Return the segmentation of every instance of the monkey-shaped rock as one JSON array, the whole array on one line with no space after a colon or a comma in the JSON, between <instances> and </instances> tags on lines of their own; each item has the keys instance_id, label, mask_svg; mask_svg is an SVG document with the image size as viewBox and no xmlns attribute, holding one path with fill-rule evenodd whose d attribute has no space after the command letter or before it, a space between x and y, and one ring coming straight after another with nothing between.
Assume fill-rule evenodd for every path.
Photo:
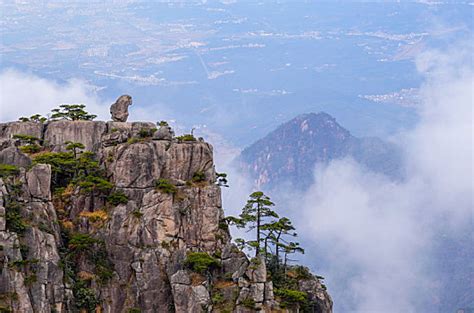
<instances>
[{"instance_id":1,"label":"monkey-shaped rock","mask_svg":"<svg viewBox=\"0 0 474 313\"><path fill-rule=\"evenodd\" d=\"M122 95L117 99L115 103L111 105L110 111L111 115L113 121L120 122L126 122L128 118L129 115L128 110L128 106L132 105L132 100L131 96L127 95Z\"/></svg>"}]
</instances>

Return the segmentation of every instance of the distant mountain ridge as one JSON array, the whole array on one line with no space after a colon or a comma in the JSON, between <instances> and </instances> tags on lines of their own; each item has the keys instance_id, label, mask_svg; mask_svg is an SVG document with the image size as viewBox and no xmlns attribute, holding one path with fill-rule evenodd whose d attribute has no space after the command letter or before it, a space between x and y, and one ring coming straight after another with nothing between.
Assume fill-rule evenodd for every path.
<instances>
[{"instance_id":1,"label":"distant mountain ridge","mask_svg":"<svg viewBox=\"0 0 474 313\"><path fill-rule=\"evenodd\" d=\"M401 166L400 153L396 146L375 137L368 137L358 138L354 136L347 130L337 123L336 119L326 112L302 114L281 125L264 137L242 151L239 159L241 166L254 180L256 187L264 189L273 189L284 184L290 184L295 187L302 190L313 183L313 168L318 163L325 164L333 160L351 157L365 167L375 172L384 174L393 178L400 177L400 170Z\"/></svg>"}]
</instances>

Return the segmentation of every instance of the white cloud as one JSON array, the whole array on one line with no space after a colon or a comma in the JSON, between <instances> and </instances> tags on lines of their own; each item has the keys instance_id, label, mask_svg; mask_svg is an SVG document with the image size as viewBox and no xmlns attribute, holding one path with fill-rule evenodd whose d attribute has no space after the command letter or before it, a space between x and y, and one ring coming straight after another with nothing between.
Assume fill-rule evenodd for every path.
<instances>
[{"instance_id":1,"label":"white cloud","mask_svg":"<svg viewBox=\"0 0 474 313\"><path fill-rule=\"evenodd\" d=\"M52 109L57 107L61 104L85 104L87 111L98 116L96 120L110 120L110 106L117 99L102 99L97 93L98 88L80 79L72 79L63 84L29 73L22 72L14 69L6 69L0 73L0 122L15 121L22 116L28 117L38 113L44 116L50 113ZM134 100L133 104L129 109L130 112L129 121L147 121L154 122L167 119L173 115L171 111L167 109L166 105L162 103L155 103L144 106Z\"/></svg>"},{"instance_id":2,"label":"white cloud","mask_svg":"<svg viewBox=\"0 0 474 313\"><path fill-rule=\"evenodd\" d=\"M421 90L420 122L414 129L398 137L406 157L407 177L406 181L394 183L386 178L366 171L352 160L335 161L325 167L317 165L316 182L304 197L304 207L298 224L305 226L301 234L304 239L310 238L318 244L318 257L323 257L329 265L324 269L328 285L335 301L336 312L424 312L419 306L430 302L433 282L439 273L430 272L434 264L433 253L434 237L442 226L446 236L455 236L459 232L472 232L473 196L473 147L472 116L473 73L469 47L460 45L448 52L430 51L419 56L417 63L418 69L426 78ZM314 265L320 264L313 257Z\"/></svg>"},{"instance_id":3,"label":"white cloud","mask_svg":"<svg viewBox=\"0 0 474 313\"><path fill-rule=\"evenodd\" d=\"M98 115L98 119L109 119L110 115L109 110L109 106L113 101L104 102L96 95L94 87L81 80L74 79L62 84L31 74L22 72L12 69L8 69L0 72L0 121L15 121L21 116L30 116L37 113L44 115L48 114L54 108L61 104L68 103L81 103L86 104L86 109L91 113Z\"/></svg>"}]
</instances>

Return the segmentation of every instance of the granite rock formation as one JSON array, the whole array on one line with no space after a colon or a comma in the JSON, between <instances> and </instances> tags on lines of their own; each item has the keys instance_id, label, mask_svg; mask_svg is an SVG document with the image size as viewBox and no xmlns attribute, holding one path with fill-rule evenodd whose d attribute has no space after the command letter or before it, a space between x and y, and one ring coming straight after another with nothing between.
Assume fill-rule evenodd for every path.
<instances>
[{"instance_id":1,"label":"granite rock formation","mask_svg":"<svg viewBox=\"0 0 474 313\"><path fill-rule=\"evenodd\" d=\"M14 122L0 125L0 162L4 164L0 176L0 310L25 313L34 312L216 312L292 312L280 306L264 263L259 259L250 259L231 242L222 207L220 187L216 185L212 145L199 140L182 142L175 139L171 129L161 127L158 131L153 123L133 122L61 121L46 123ZM120 201L115 201L106 196L84 191L87 186L70 183L64 188L56 186L56 165L33 163L34 158L49 152L66 152L66 142L82 142L86 151L93 153L104 176L113 187L110 192L120 196ZM331 313L332 302L324 287L316 277L311 277L300 286L311 299L312 312ZM193 252L207 253L219 264L205 273L193 270L186 264L187 256ZM37 137L42 144L42 152L26 154L14 134L25 134ZM159 180L169 183L168 190L156 187ZM205 178L196 183L193 178L197 172Z\"/></svg>"},{"instance_id":2,"label":"granite rock formation","mask_svg":"<svg viewBox=\"0 0 474 313\"><path fill-rule=\"evenodd\" d=\"M113 121L120 122L126 122L129 116L128 109L129 106L132 105L132 100L131 96L127 95L122 95L117 99L115 103L111 105L110 111L111 115Z\"/></svg>"}]
</instances>

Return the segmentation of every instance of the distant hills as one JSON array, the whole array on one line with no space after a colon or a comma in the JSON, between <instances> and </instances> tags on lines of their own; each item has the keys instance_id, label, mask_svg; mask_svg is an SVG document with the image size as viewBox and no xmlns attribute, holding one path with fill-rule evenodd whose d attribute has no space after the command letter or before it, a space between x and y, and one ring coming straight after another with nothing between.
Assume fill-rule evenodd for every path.
<instances>
[{"instance_id":1,"label":"distant hills","mask_svg":"<svg viewBox=\"0 0 474 313\"><path fill-rule=\"evenodd\" d=\"M301 190L313 183L313 172L315 165L319 163L326 164L332 160L350 157L368 169L395 178L401 177L401 166L400 153L395 145L385 142L377 137L368 137L358 138L354 136L347 130L337 123L335 118L326 113L314 113L302 114L283 124L267 135L242 151L239 159L241 167L253 178L256 186L263 189L273 189L284 184L288 184Z\"/></svg>"}]
</instances>

